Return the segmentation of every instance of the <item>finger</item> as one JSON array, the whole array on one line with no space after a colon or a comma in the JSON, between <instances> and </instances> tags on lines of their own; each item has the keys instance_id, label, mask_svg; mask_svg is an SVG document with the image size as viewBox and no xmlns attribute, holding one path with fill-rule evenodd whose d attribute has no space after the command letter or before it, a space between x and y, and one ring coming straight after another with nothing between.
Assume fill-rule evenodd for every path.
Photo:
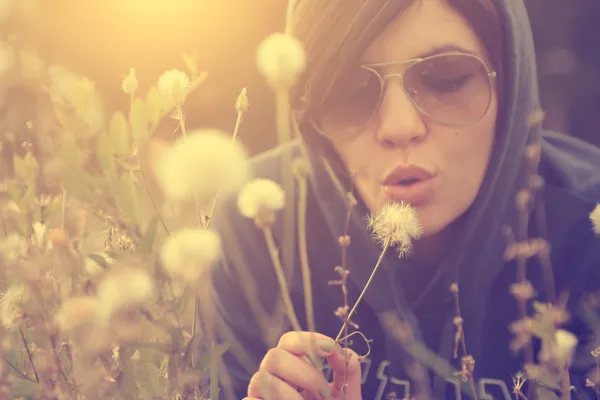
<instances>
[{"instance_id":1,"label":"finger","mask_svg":"<svg viewBox=\"0 0 600 400\"><path fill-rule=\"evenodd\" d=\"M293 386L301 388L318 398L326 398L331 396L331 390L328 383L319 370L299 357L283 349L278 347L269 350L261 363L259 370L270 374L279 378Z\"/></svg>"},{"instance_id":2,"label":"finger","mask_svg":"<svg viewBox=\"0 0 600 400\"><path fill-rule=\"evenodd\" d=\"M361 369L359 357L353 350L347 348L343 348L338 344L336 344L332 353L327 358L328 363L333 371L333 394L336 395L343 393L344 386L346 386L345 392L347 395L346 400L361 399Z\"/></svg>"},{"instance_id":3,"label":"finger","mask_svg":"<svg viewBox=\"0 0 600 400\"><path fill-rule=\"evenodd\" d=\"M278 400L282 399L297 400L303 400L302 395L288 384L277 377L263 371L259 371L254 374L250 381L248 388L248 397L269 400Z\"/></svg>"},{"instance_id":4,"label":"finger","mask_svg":"<svg viewBox=\"0 0 600 400\"><path fill-rule=\"evenodd\" d=\"M291 331L282 335L277 346L278 348L282 348L291 353L300 356L306 355L314 362L313 358L316 356L326 357L332 352L335 342L330 337L316 332L303 332Z\"/></svg>"}]
</instances>

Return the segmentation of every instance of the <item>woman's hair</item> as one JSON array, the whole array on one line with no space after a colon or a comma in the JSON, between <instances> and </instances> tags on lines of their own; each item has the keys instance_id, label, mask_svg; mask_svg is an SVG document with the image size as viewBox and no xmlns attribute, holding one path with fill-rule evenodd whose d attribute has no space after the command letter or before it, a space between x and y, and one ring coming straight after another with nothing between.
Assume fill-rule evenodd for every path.
<instances>
[{"instance_id":1,"label":"woman's hair","mask_svg":"<svg viewBox=\"0 0 600 400\"><path fill-rule=\"evenodd\" d=\"M293 95L293 106L296 112L302 113L306 108L317 107L344 74L346 68L356 64L364 52L388 24L414 3L428 0L299 0L290 22L290 32L303 43L307 54L308 64L306 72L294 90ZM486 49L493 67L499 73L498 88L502 87L502 61L503 57L502 24L492 0L444 0L469 22Z\"/></svg>"},{"instance_id":2,"label":"woman's hair","mask_svg":"<svg viewBox=\"0 0 600 400\"><path fill-rule=\"evenodd\" d=\"M357 64L365 51L387 26L392 21L414 3L429 0L299 0L290 20L289 32L304 44L308 62L306 71L292 92L292 107L299 120L301 131L305 140L310 146L318 148L332 164L338 172L346 172L338 156L324 138L320 137L302 117L309 110L319 107L336 84L343 84L342 78L347 69ZM492 68L497 71L497 94L499 106L499 115L502 115L503 53L503 41L502 22L493 0L444 0L468 21L488 53ZM348 175L340 177L345 185L350 183Z\"/></svg>"}]
</instances>

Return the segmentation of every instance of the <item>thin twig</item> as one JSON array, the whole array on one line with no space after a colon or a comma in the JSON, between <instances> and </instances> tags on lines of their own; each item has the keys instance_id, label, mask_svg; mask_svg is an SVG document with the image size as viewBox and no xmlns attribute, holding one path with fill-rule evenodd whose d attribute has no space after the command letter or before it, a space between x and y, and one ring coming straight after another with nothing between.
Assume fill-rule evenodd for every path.
<instances>
[{"instance_id":1,"label":"thin twig","mask_svg":"<svg viewBox=\"0 0 600 400\"><path fill-rule=\"evenodd\" d=\"M286 307L286 311L294 330L301 331L301 326L296 316L284 273L283 267L279 258L279 252L276 246L271 229L267 227L263 229L264 236L266 241L270 256L272 260L273 264L280 287L283 301Z\"/></svg>"},{"instance_id":2,"label":"thin twig","mask_svg":"<svg viewBox=\"0 0 600 400\"><path fill-rule=\"evenodd\" d=\"M19 330L21 339L25 348L31 365L35 376L36 382L39 382L39 377L32 358L31 352L29 348L29 346L23 331L21 327L19 325Z\"/></svg>"},{"instance_id":3,"label":"thin twig","mask_svg":"<svg viewBox=\"0 0 600 400\"><path fill-rule=\"evenodd\" d=\"M303 284L307 322L309 331L313 332L316 330L314 314L311 278L311 273L308 258L308 253L306 237L306 219L307 197L307 186L306 177L300 175L298 178L299 195L298 204L298 236L300 259Z\"/></svg>"},{"instance_id":4,"label":"thin twig","mask_svg":"<svg viewBox=\"0 0 600 400\"><path fill-rule=\"evenodd\" d=\"M348 322L351 318L360 302L364 296L371 282L379 268L381 264L385 254L390 245L390 240L386 240L383 245L383 248L378 260L369 278L359 296L353 307L347 316L346 320L343 325L336 337L335 341L338 342L340 338L344 332L348 324Z\"/></svg>"},{"instance_id":5,"label":"thin twig","mask_svg":"<svg viewBox=\"0 0 600 400\"><path fill-rule=\"evenodd\" d=\"M4 361L16 372L23 378L31 382L32 382L36 383L36 381L27 376L22 372L15 366L4 356L3 357Z\"/></svg>"}]
</instances>

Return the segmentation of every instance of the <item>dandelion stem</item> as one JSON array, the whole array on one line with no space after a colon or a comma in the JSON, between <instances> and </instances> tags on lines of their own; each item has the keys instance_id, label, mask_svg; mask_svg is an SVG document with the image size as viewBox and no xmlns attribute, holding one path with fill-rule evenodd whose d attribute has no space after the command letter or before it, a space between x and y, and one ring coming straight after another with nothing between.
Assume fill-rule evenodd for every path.
<instances>
[{"instance_id":1,"label":"dandelion stem","mask_svg":"<svg viewBox=\"0 0 600 400\"><path fill-rule=\"evenodd\" d=\"M279 252L276 246L271 229L267 227L262 229L274 267L281 290L282 297L286 308L286 311L294 330L300 331L301 327L294 310L291 298L283 269L283 267L279 258Z\"/></svg>"},{"instance_id":2,"label":"dandelion stem","mask_svg":"<svg viewBox=\"0 0 600 400\"><path fill-rule=\"evenodd\" d=\"M243 117L245 112L241 110L237 113L236 125L235 125L232 138L232 142L236 141ZM214 212L219 195L218 191L214 197L208 216L205 226L208 229L210 225Z\"/></svg>"},{"instance_id":3,"label":"dandelion stem","mask_svg":"<svg viewBox=\"0 0 600 400\"><path fill-rule=\"evenodd\" d=\"M62 195L61 204L61 230L63 230L64 232L65 226L65 217L66 205L67 193L63 185L61 184Z\"/></svg>"},{"instance_id":4,"label":"dandelion stem","mask_svg":"<svg viewBox=\"0 0 600 400\"><path fill-rule=\"evenodd\" d=\"M306 237L306 225L307 191L307 183L305 177L299 177L298 180L299 203L298 210L298 237L300 258L304 292L306 313L308 328L311 332L316 330L314 317L313 298L312 294L311 273L309 265L307 244Z\"/></svg>"},{"instance_id":5,"label":"dandelion stem","mask_svg":"<svg viewBox=\"0 0 600 400\"><path fill-rule=\"evenodd\" d=\"M35 376L36 382L39 382L39 377L32 358L31 352L29 348L28 342L21 327L19 325L19 330L21 339L25 348L31 365Z\"/></svg>"},{"instance_id":6,"label":"dandelion stem","mask_svg":"<svg viewBox=\"0 0 600 400\"><path fill-rule=\"evenodd\" d=\"M163 217L147 180L145 172L144 164L142 160L141 154L138 154L138 158L140 167L140 171L141 177L147 192L154 208L158 218L166 233L170 236L170 232Z\"/></svg>"},{"instance_id":7,"label":"dandelion stem","mask_svg":"<svg viewBox=\"0 0 600 400\"><path fill-rule=\"evenodd\" d=\"M13 364L4 356L3 357L4 361L17 373L23 378L31 382L37 382L26 375L22 372Z\"/></svg>"},{"instance_id":8,"label":"dandelion stem","mask_svg":"<svg viewBox=\"0 0 600 400\"><path fill-rule=\"evenodd\" d=\"M185 121L185 115L181 106L179 104L176 109L177 111L177 116L182 134L183 138L187 138L187 133ZM197 193L194 193L194 199L199 228L204 226L204 225L198 197Z\"/></svg>"},{"instance_id":9,"label":"dandelion stem","mask_svg":"<svg viewBox=\"0 0 600 400\"><path fill-rule=\"evenodd\" d=\"M369 278L359 296L353 307L348 314L341 329L336 337L335 341L338 342L340 338L344 332L348 323L356 310L358 305L364 296L374 277L379 268L386 253L390 245L390 241L388 238L383 244L382 251L376 264Z\"/></svg>"}]
</instances>

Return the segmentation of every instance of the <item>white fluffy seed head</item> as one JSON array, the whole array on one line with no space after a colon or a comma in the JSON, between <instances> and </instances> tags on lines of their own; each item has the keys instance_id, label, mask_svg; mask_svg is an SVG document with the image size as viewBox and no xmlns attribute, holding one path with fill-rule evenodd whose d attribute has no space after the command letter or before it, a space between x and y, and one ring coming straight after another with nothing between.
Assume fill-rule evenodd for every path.
<instances>
[{"instance_id":1,"label":"white fluffy seed head","mask_svg":"<svg viewBox=\"0 0 600 400\"><path fill-rule=\"evenodd\" d=\"M105 320L109 319L113 312L122 309L139 306L150 303L154 299L155 291L155 286L153 280L147 271L141 269L122 266L115 266L107 273L99 283L97 289L97 295L101 305L100 313Z\"/></svg>"},{"instance_id":2,"label":"white fluffy seed head","mask_svg":"<svg viewBox=\"0 0 600 400\"><path fill-rule=\"evenodd\" d=\"M185 72L176 69L172 69L164 72L158 79L156 86L159 92L167 102L175 106L180 106L185 102L190 90L190 80L188 76Z\"/></svg>"},{"instance_id":3,"label":"white fluffy seed head","mask_svg":"<svg viewBox=\"0 0 600 400\"><path fill-rule=\"evenodd\" d=\"M187 201L192 199L195 193L202 202L211 199L218 193L225 196L239 189L247 180L249 175L247 154L243 146L222 131L214 129L204 129L189 133L186 137L182 137L166 150L159 160L156 172L159 184L168 199L178 201Z\"/></svg>"},{"instance_id":4,"label":"white fluffy seed head","mask_svg":"<svg viewBox=\"0 0 600 400\"><path fill-rule=\"evenodd\" d=\"M369 226L375 239L383 245L396 246L400 257L408 256L412 248L413 241L419 238L423 233L422 227L417 217L414 207L408 203L402 202L390 202L385 205L377 215L371 215L369 219Z\"/></svg>"},{"instance_id":5,"label":"white fluffy seed head","mask_svg":"<svg viewBox=\"0 0 600 400\"><path fill-rule=\"evenodd\" d=\"M261 178L250 181L243 188L238 195L237 202L238 208L241 214L248 218L254 219L257 224L263 227L268 226L274 222L276 213L284 208L285 204L285 193L279 184L273 180Z\"/></svg>"},{"instance_id":6,"label":"white fluffy seed head","mask_svg":"<svg viewBox=\"0 0 600 400\"><path fill-rule=\"evenodd\" d=\"M185 283L193 284L201 278L205 271L219 260L221 252L221 243L218 234L213 231L204 229L185 229L175 233L167 239L163 245L161 252L161 257L163 266L167 273L175 280Z\"/></svg>"},{"instance_id":7,"label":"white fluffy seed head","mask_svg":"<svg viewBox=\"0 0 600 400\"><path fill-rule=\"evenodd\" d=\"M268 84L275 89L288 89L292 87L306 68L306 54L303 46L297 39L292 36L281 33L274 33L265 39L259 46L257 50L257 65L259 70L265 78Z\"/></svg>"}]
</instances>

